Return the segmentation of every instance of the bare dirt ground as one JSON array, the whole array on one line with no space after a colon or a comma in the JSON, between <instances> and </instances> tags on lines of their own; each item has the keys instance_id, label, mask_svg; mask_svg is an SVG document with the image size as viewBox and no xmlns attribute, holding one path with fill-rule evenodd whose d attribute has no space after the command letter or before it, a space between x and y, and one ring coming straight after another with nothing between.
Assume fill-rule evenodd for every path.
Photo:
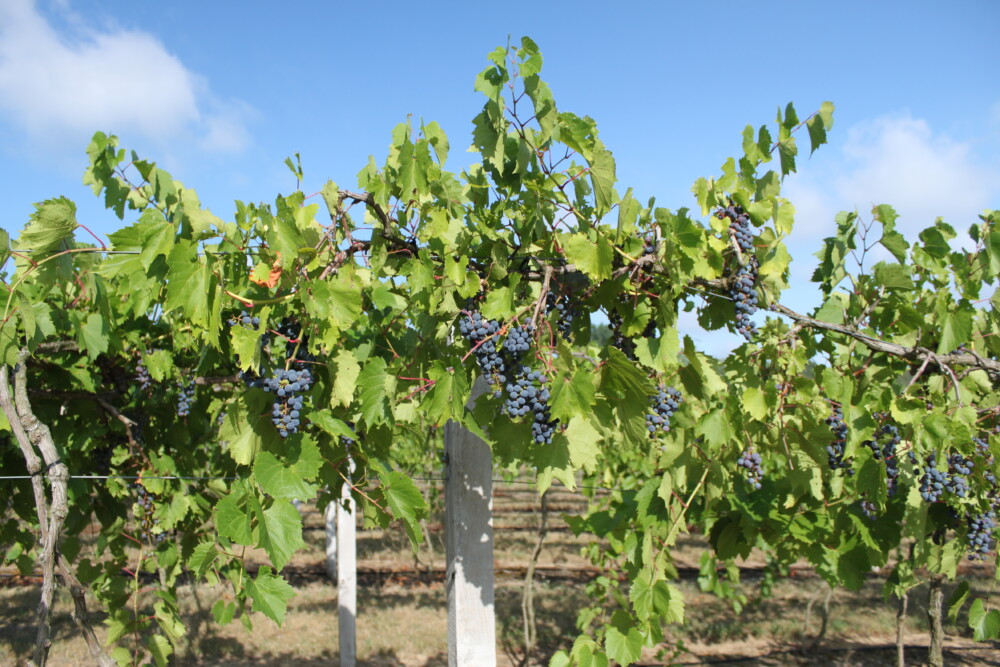
<instances>
[{"instance_id":1,"label":"bare dirt ground","mask_svg":"<svg viewBox=\"0 0 1000 667\"><path fill-rule=\"evenodd\" d=\"M685 626L668 629L667 654L647 651L640 665L716 665L874 666L895 664L895 602L882 599L883 579L876 572L859 592L832 591L805 566L777 583L770 598L759 595L760 561L741 563L746 605L736 614L731 604L699 589L697 578L698 562L707 545L697 535L683 540L676 551L687 608ZM578 514L587 506L584 497L566 492L551 494L549 525L536 576L537 646L531 657L525 657L521 605L525 567L537 540L538 500L530 486L499 484L496 493L495 531L498 663L503 666L545 665L552 654L573 644L578 611L588 604L584 585L599 574L579 552L589 538L576 538L559 518L562 513ZM358 664L368 666L447 666L447 622L443 534L439 516L427 522L428 541L415 559L402 529L360 531L358 538ZM322 516L311 506L303 506L308 547L296 555L285 572L298 592L280 629L260 614L252 613L253 631L248 633L238 621L220 628L209 611L216 601L229 595L222 586L186 585L179 595L188 633L173 662L177 665L271 666L337 664L337 591L324 576ZM17 576L8 569L0 571L0 667L19 665L29 658L34 634L33 618L39 590L38 578ZM72 622L68 594L57 595L50 665L92 665ZM945 660L948 665L1000 665L1000 644L973 643L963 615L948 627ZM926 665L928 638L924 589L911 593L905 633L907 665ZM974 591L984 595L992 592L993 568L981 567L968 571ZM684 651L673 652L673 642L682 640Z\"/></svg>"}]
</instances>

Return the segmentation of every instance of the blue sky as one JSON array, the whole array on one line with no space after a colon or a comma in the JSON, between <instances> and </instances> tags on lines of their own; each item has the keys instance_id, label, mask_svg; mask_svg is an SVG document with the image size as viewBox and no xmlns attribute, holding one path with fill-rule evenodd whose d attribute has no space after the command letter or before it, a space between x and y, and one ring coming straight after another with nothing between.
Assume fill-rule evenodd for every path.
<instances>
[{"instance_id":1,"label":"blue sky","mask_svg":"<svg viewBox=\"0 0 1000 667\"><path fill-rule=\"evenodd\" d=\"M216 215L231 217L233 200L264 201L295 186L282 160L297 151L302 154L306 191L315 191L329 178L348 188L370 154L383 161L392 128L408 116L438 121L451 139L450 169L461 169L476 157L462 151L483 100L471 87L492 48L529 34L546 57L543 73L561 109L592 116L617 160L621 193L628 186L670 208L694 205L689 187L698 176L715 176L725 158L738 152L743 126L773 122L777 107L793 102L803 117L827 99L837 106L830 144L799 164L800 174L786 180L786 195L798 206L797 228L791 240L795 282L808 280L814 251L840 209L869 211L873 203L891 202L901 213L903 231L912 233L941 216L964 231L984 208L1000 208L1000 56L995 43L1000 7L998 2L615 2L541 3L537 6L461 2L256 2L142 3L111 0L0 0L0 226L13 232L22 227L35 201L63 194L78 202L80 221L105 234L120 224L81 183L87 140L97 128L120 135L123 144L156 161L197 192ZM792 306L806 309L812 293L802 289L788 296ZM738 344L743 339L730 334L710 344L715 350Z\"/></svg>"}]
</instances>

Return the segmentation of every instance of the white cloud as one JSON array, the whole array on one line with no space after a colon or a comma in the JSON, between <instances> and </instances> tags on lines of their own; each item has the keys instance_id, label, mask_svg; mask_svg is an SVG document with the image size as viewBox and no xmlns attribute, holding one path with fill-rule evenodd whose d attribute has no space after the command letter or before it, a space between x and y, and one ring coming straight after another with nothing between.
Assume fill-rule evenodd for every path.
<instances>
[{"instance_id":1,"label":"white cloud","mask_svg":"<svg viewBox=\"0 0 1000 667\"><path fill-rule=\"evenodd\" d=\"M35 140L48 145L72 141L74 151L79 152L79 138L99 129L122 133L136 133L158 143L188 139L208 150L231 151L241 150L249 141L240 114L216 111L223 106L214 101L204 80L187 69L156 37L146 32L119 29L103 30L79 25L79 18L69 14L66 3L57 3L57 9L76 26L72 34L58 31L37 9L34 0L1 0L0 5L0 113Z\"/></svg>"},{"instance_id":2,"label":"white cloud","mask_svg":"<svg viewBox=\"0 0 1000 667\"><path fill-rule=\"evenodd\" d=\"M884 116L858 124L848 130L839 145L835 134L830 136L831 144L820 149L809 161L799 160L800 172L786 178L783 194L796 206L796 227L787 243L794 260L791 269L791 287L781 301L796 310L805 311L819 303L818 289L809 280L818 261L813 255L820 247L820 239L835 233L834 216L841 211L858 211L863 220L870 221L872 206L889 203L898 212L897 229L912 242L920 231L940 217L955 228L959 236L953 243L956 247L972 245L965 233L985 209L1000 207L1000 159L988 151L979 150L986 158L977 155L978 141L960 141L933 130L929 123L906 114ZM879 246L863 258L866 270L878 261L892 258Z\"/></svg>"},{"instance_id":3,"label":"white cloud","mask_svg":"<svg viewBox=\"0 0 1000 667\"><path fill-rule=\"evenodd\" d=\"M941 216L962 234L984 209L1000 206L1000 161L984 162L975 157L973 142L958 141L934 131L926 121L903 114L882 117L850 127L840 150L829 156L830 147L822 148L810 162L800 161L801 172L787 178L785 193L796 206L799 232L793 235L796 240L826 236L834 230L833 216L840 210L855 210L868 219L873 205L888 203L899 213L898 229L911 238Z\"/></svg>"}]
</instances>

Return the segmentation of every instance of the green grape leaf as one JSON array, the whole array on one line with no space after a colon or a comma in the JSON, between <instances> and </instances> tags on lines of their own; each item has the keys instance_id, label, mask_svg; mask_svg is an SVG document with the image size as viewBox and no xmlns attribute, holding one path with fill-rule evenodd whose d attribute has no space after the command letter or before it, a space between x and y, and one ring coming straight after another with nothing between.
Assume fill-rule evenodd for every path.
<instances>
[{"instance_id":1,"label":"green grape leaf","mask_svg":"<svg viewBox=\"0 0 1000 667\"><path fill-rule=\"evenodd\" d=\"M986 612L982 598L977 598L973 602L970 608L969 615L969 627L974 631L974 640L980 642L997 639L1000 635L1000 611L993 609Z\"/></svg>"},{"instance_id":2,"label":"green grape leaf","mask_svg":"<svg viewBox=\"0 0 1000 667\"><path fill-rule=\"evenodd\" d=\"M95 359L108 350L109 344L110 329L106 319L97 313L90 313L87 317L85 323L80 327L81 343L81 347L86 351L88 358Z\"/></svg>"},{"instance_id":3,"label":"green grape leaf","mask_svg":"<svg viewBox=\"0 0 1000 667\"><path fill-rule=\"evenodd\" d=\"M334 379L330 403L332 407L347 406L353 402L358 379L361 369L357 359L349 350L341 349L331 361L331 375Z\"/></svg>"},{"instance_id":4,"label":"green grape leaf","mask_svg":"<svg viewBox=\"0 0 1000 667\"><path fill-rule=\"evenodd\" d=\"M419 520L427 515L428 507L419 490L410 478L400 472L389 471L378 474L381 485L383 496L386 500L393 515L411 525L416 526Z\"/></svg>"},{"instance_id":5,"label":"green grape leaf","mask_svg":"<svg viewBox=\"0 0 1000 667\"><path fill-rule=\"evenodd\" d=\"M607 628L605 638L605 648L609 658L616 661L622 665L629 665L639 660L645 642L639 630L634 626L630 617L619 610L614 616L611 625Z\"/></svg>"},{"instance_id":6,"label":"green grape leaf","mask_svg":"<svg viewBox=\"0 0 1000 667\"><path fill-rule=\"evenodd\" d=\"M955 623L957 617L962 607L967 600L970 592L970 587L968 581L959 582L947 603L948 611L948 617L950 622Z\"/></svg>"},{"instance_id":7,"label":"green grape leaf","mask_svg":"<svg viewBox=\"0 0 1000 667\"><path fill-rule=\"evenodd\" d=\"M251 527L252 518L246 507L246 487L242 484L236 484L230 493L221 499L215 507L215 523L219 534L241 545L249 545L253 543Z\"/></svg>"},{"instance_id":8,"label":"green grape leaf","mask_svg":"<svg viewBox=\"0 0 1000 667\"><path fill-rule=\"evenodd\" d=\"M582 468L589 472L595 471L598 461L598 456L601 450L600 444L602 437L600 433L587 418L581 415L570 418L565 434L568 441L568 448L570 460L574 468Z\"/></svg>"},{"instance_id":9,"label":"green grape leaf","mask_svg":"<svg viewBox=\"0 0 1000 667\"><path fill-rule=\"evenodd\" d=\"M254 474L262 489L274 498L290 499L298 499L302 500L312 498L316 492L316 487L305 482L297 470L284 464L269 452L263 451L258 454L254 462Z\"/></svg>"},{"instance_id":10,"label":"green grape leaf","mask_svg":"<svg viewBox=\"0 0 1000 667\"><path fill-rule=\"evenodd\" d=\"M241 370L252 370L256 371L260 369L262 349L260 341L263 331L240 325L230 327L232 351Z\"/></svg>"},{"instance_id":11,"label":"green grape leaf","mask_svg":"<svg viewBox=\"0 0 1000 667\"><path fill-rule=\"evenodd\" d=\"M302 537L302 518L298 511L290 501L276 498L266 510L255 496L249 496L251 508L256 518L259 537L259 546L265 550L275 568L279 571L286 565L295 551L305 546Z\"/></svg>"},{"instance_id":12,"label":"green grape leaf","mask_svg":"<svg viewBox=\"0 0 1000 667\"><path fill-rule=\"evenodd\" d=\"M244 401L238 401L227 408L226 417L219 431L219 442L228 449L230 455L237 464L250 466L267 439L265 433L275 440L278 434L270 420L270 409L266 407L269 402L267 395L260 392L255 394L247 392L244 396Z\"/></svg>"},{"instance_id":13,"label":"green grape leaf","mask_svg":"<svg viewBox=\"0 0 1000 667\"><path fill-rule=\"evenodd\" d=\"M551 384L551 396L550 405L552 417L568 423L574 416L587 414L596 401L593 370L582 366L575 371L572 378L555 378Z\"/></svg>"},{"instance_id":14,"label":"green grape leaf","mask_svg":"<svg viewBox=\"0 0 1000 667\"><path fill-rule=\"evenodd\" d=\"M168 638L162 635L157 634L151 636L147 641L147 647L153 662L158 667L166 667L170 657L173 653L173 648Z\"/></svg>"},{"instance_id":15,"label":"green grape leaf","mask_svg":"<svg viewBox=\"0 0 1000 667\"><path fill-rule=\"evenodd\" d=\"M200 577L206 574L217 560L219 555L215 542L203 542L196 546L187 562L187 566L189 570L194 572Z\"/></svg>"},{"instance_id":16,"label":"green grape leaf","mask_svg":"<svg viewBox=\"0 0 1000 667\"><path fill-rule=\"evenodd\" d=\"M595 197L595 202L598 216L602 216L609 211L611 206L618 202L613 188L616 181L616 164L611 152L605 148L599 142L594 151L593 156L589 159L591 180Z\"/></svg>"},{"instance_id":17,"label":"green grape leaf","mask_svg":"<svg viewBox=\"0 0 1000 667\"><path fill-rule=\"evenodd\" d=\"M257 611L264 614L278 625L282 626L287 610L287 604L296 594L294 589L281 576L274 573L269 566L261 566L255 579L247 582L247 593L253 600L251 611Z\"/></svg>"},{"instance_id":18,"label":"green grape leaf","mask_svg":"<svg viewBox=\"0 0 1000 667\"><path fill-rule=\"evenodd\" d=\"M64 242L63 250L72 247L73 232L77 227L75 203L64 197L60 197L35 204L35 210L30 216L30 220L18 238L16 249L33 252L33 261L38 261L41 256L57 249Z\"/></svg>"},{"instance_id":19,"label":"green grape leaf","mask_svg":"<svg viewBox=\"0 0 1000 667\"><path fill-rule=\"evenodd\" d=\"M364 361L364 366L358 377L357 383L360 390L360 396L362 415L365 422L370 427L389 422L392 418L388 397L395 388L396 379L386 373L387 363L377 356Z\"/></svg>"},{"instance_id":20,"label":"green grape leaf","mask_svg":"<svg viewBox=\"0 0 1000 667\"><path fill-rule=\"evenodd\" d=\"M612 245L603 235L598 233L596 239L591 239L589 235L584 233L562 234L558 237L568 260L589 277L596 280L602 280L611 276L614 253Z\"/></svg>"}]
</instances>

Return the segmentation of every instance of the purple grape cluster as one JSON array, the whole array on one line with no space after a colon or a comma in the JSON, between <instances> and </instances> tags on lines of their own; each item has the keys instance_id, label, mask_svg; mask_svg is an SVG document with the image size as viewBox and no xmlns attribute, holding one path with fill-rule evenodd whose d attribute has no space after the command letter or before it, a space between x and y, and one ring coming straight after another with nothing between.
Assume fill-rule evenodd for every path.
<instances>
[{"instance_id":1,"label":"purple grape cluster","mask_svg":"<svg viewBox=\"0 0 1000 667\"><path fill-rule=\"evenodd\" d=\"M658 432L665 432L669 431L670 420L679 407L683 399L681 393L672 386L665 389L661 388L651 399L651 404L653 411L645 415L647 429L651 437L655 436Z\"/></svg>"},{"instance_id":2,"label":"purple grape cluster","mask_svg":"<svg viewBox=\"0 0 1000 667\"><path fill-rule=\"evenodd\" d=\"M564 295L558 295L550 290L546 295L546 314L551 313L554 309L557 313L556 326L558 331L566 341L571 341L571 333L574 320L580 309L569 306L569 297Z\"/></svg>"},{"instance_id":3,"label":"purple grape cluster","mask_svg":"<svg viewBox=\"0 0 1000 667\"><path fill-rule=\"evenodd\" d=\"M284 438L297 432L300 422L300 417L303 401L303 394L309 390L312 384L312 376L308 369L295 370L277 369L272 376L264 381L264 391L276 394L272 408L272 422L276 427L280 436Z\"/></svg>"},{"instance_id":4,"label":"purple grape cluster","mask_svg":"<svg viewBox=\"0 0 1000 667\"><path fill-rule=\"evenodd\" d=\"M994 491L996 491L997 481L993 470L995 459L989 447L987 440L983 438L974 437L972 440L976 450L976 455L982 459L983 465L981 465L984 477Z\"/></svg>"},{"instance_id":5,"label":"purple grape cluster","mask_svg":"<svg viewBox=\"0 0 1000 667\"><path fill-rule=\"evenodd\" d=\"M509 362L515 363L521 359L525 353L529 351L534 337L535 331L534 325L530 324L522 326L518 326L510 329L503 343L503 352L507 354Z\"/></svg>"},{"instance_id":6,"label":"purple grape cluster","mask_svg":"<svg viewBox=\"0 0 1000 667\"><path fill-rule=\"evenodd\" d=\"M622 317L616 309L609 309L608 317L609 321L609 326L612 332L610 342L611 346L621 351L628 360L637 361L636 350L636 344L632 339L624 335L621 330L622 324Z\"/></svg>"},{"instance_id":7,"label":"purple grape cluster","mask_svg":"<svg viewBox=\"0 0 1000 667\"><path fill-rule=\"evenodd\" d=\"M146 391L152 386L152 379L141 357L136 366L136 380L139 384L140 391ZM151 353L147 350L146 354Z\"/></svg>"},{"instance_id":8,"label":"purple grape cluster","mask_svg":"<svg viewBox=\"0 0 1000 667\"><path fill-rule=\"evenodd\" d=\"M520 363L525 353L529 351L535 334L535 327L531 324L511 328L502 344L496 341L502 327L498 321L484 319L479 312L472 312L460 321L459 330L472 346L478 366L493 387L493 397L505 399L500 409L502 413L512 418L519 418L532 414L532 440L540 444L551 443L558 421L552 419L548 403L550 396L549 390L543 386L546 381L544 374Z\"/></svg>"},{"instance_id":9,"label":"purple grape cluster","mask_svg":"<svg viewBox=\"0 0 1000 667\"><path fill-rule=\"evenodd\" d=\"M873 439L865 441L862 444L870 448L876 461L884 462L886 467L887 493L891 496L896 492L899 474L898 459L895 452L901 440L896 426L885 421L889 416L884 413L874 413L873 416L882 423L876 428Z\"/></svg>"},{"instance_id":10,"label":"purple grape cluster","mask_svg":"<svg viewBox=\"0 0 1000 667\"><path fill-rule=\"evenodd\" d=\"M532 415L532 440L539 444L551 443L558 421L552 420L548 403L550 396L549 390L543 386L546 381L545 375L526 366L521 366L516 373L513 381L505 385L506 397L501 409L504 414L514 418Z\"/></svg>"},{"instance_id":11,"label":"purple grape cluster","mask_svg":"<svg viewBox=\"0 0 1000 667\"><path fill-rule=\"evenodd\" d=\"M960 498L964 498L968 496L969 488L967 477L972 473L973 463L970 459L967 459L958 453L954 453L948 456L948 479L944 488Z\"/></svg>"},{"instance_id":12,"label":"purple grape cluster","mask_svg":"<svg viewBox=\"0 0 1000 667\"><path fill-rule=\"evenodd\" d=\"M848 434L848 427L844 421L842 406L831 402L831 416L825 420L836 438L826 448L828 456L828 465L831 470L846 469L848 477L854 474L850 459L845 460L845 447Z\"/></svg>"},{"instance_id":13,"label":"purple grape cluster","mask_svg":"<svg viewBox=\"0 0 1000 667\"><path fill-rule=\"evenodd\" d=\"M506 381L506 365L499 348L497 338L502 326L497 321L484 319L479 312L474 312L462 318L459 324L459 329L462 335L469 341L478 365L484 375L495 389L494 396L499 398L500 389Z\"/></svg>"},{"instance_id":14,"label":"purple grape cluster","mask_svg":"<svg viewBox=\"0 0 1000 667\"><path fill-rule=\"evenodd\" d=\"M227 321L227 323L230 327L239 325L245 328L251 328L256 331L260 325L260 319L256 316L252 316L246 311L241 311L240 316L231 316Z\"/></svg>"},{"instance_id":15,"label":"purple grape cluster","mask_svg":"<svg viewBox=\"0 0 1000 667\"><path fill-rule=\"evenodd\" d=\"M177 417L185 417L189 415L191 405L194 400L195 390L195 383L191 382L186 386L178 382L179 396L178 394L177 413Z\"/></svg>"},{"instance_id":16,"label":"purple grape cluster","mask_svg":"<svg viewBox=\"0 0 1000 667\"><path fill-rule=\"evenodd\" d=\"M761 456L751 447L743 451L736 464L745 470L747 475L747 482L755 489L760 489L763 476L762 460Z\"/></svg>"},{"instance_id":17,"label":"purple grape cluster","mask_svg":"<svg viewBox=\"0 0 1000 667\"><path fill-rule=\"evenodd\" d=\"M937 469L936 453L930 452L925 459L919 484L919 489L921 496L926 502L931 503L938 502L943 494L948 483L947 475L941 471Z\"/></svg>"},{"instance_id":18,"label":"purple grape cluster","mask_svg":"<svg viewBox=\"0 0 1000 667\"><path fill-rule=\"evenodd\" d=\"M749 343L757 332L757 328L750 318L758 309L758 299L755 289L755 285L757 278L757 265L755 259L751 258L749 262L740 267L736 275L735 281L730 289L730 297L734 300L736 313L735 315L737 330Z\"/></svg>"},{"instance_id":19,"label":"purple grape cluster","mask_svg":"<svg viewBox=\"0 0 1000 667\"><path fill-rule=\"evenodd\" d=\"M996 528L996 513L992 509L984 513L970 513L966 515L967 526L968 560L984 560L992 548L992 535Z\"/></svg>"},{"instance_id":20,"label":"purple grape cluster","mask_svg":"<svg viewBox=\"0 0 1000 667\"><path fill-rule=\"evenodd\" d=\"M735 240L743 253L753 253L753 234L749 216L746 213L743 208L730 201L729 205L724 209L719 210L715 215L720 219L725 219L730 219L729 234Z\"/></svg>"}]
</instances>

